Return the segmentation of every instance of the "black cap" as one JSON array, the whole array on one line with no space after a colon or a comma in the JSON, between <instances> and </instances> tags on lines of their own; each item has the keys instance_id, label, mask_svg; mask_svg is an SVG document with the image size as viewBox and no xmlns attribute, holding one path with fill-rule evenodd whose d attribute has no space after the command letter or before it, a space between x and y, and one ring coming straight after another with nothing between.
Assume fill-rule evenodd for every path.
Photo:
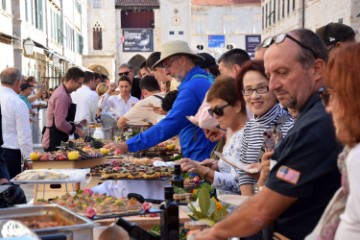
<instances>
[{"instance_id":1,"label":"black cap","mask_svg":"<svg viewBox=\"0 0 360 240\"><path fill-rule=\"evenodd\" d=\"M351 27L344 24L338 23L330 23L316 30L316 34L322 39L327 46L330 45L340 42L353 41L355 37L355 32Z\"/></svg>"},{"instance_id":2,"label":"black cap","mask_svg":"<svg viewBox=\"0 0 360 240\"><path fill-rule=\"evenodd\" d=\"M22 83L20 86L20 91L23 91L28 88L33 88L33 85L30 84L25 82L26 83Z\"/></svg>"},{"instance_id":3,"label":"black cap","mask_svg":"<svg viewBox=\"0 0 360 240\"><path fill-rule=\"evenodd\" d=\"M198 63L201 68L208 68L212 66L217 65L216 62L215 58L209 54L207 53L199 53L196 55L199 55L203 57L204 59L202 62L201 59Z\"/></svg>"},{"instance_id":4,"label":"black cap","mask_svg":"<svg viewBox=\"0 0 360 240\"><path fill-rule=\"evenodd\" d=\"M159 52L154 52L150 54L146 61L146 67L147 67L152 70L154 68L152 68L155 63L160 59L161 53Z\"/></svg>"}]
</instances>

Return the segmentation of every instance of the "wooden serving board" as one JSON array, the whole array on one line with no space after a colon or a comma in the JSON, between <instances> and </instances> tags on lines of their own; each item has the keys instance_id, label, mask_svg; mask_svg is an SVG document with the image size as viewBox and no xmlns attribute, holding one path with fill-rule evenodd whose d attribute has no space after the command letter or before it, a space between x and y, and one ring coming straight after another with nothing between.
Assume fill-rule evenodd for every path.
<instances>
[{"instance_id":1,"label":"wooden serving board","mask_svg":"<svg viewBox=\"0 0 360 240\"><path fill-rule=\"evenodd\" d=\"M72 160L66 160L60 161L54 160L40 161L42 160L33 161L33 169L49 169L53 168L60 169L75 168L73 169L86 168L90 168L107 162L111 160L104 158L106 157L101 157L99 158L87 159L71 161Z\"/></svg>"}]
</instances>

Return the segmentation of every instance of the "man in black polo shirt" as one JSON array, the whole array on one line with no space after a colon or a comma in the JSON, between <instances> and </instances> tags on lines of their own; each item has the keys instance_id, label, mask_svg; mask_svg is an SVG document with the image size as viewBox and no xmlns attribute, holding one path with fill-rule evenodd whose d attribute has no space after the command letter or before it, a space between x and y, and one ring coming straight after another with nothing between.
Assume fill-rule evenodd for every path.
<instances>
[{"instance_id":1,"label":"man in black polo shirt","mask_svg":"<svg viewBox=\"0 0 360 240\"><path fill-rule=\"evenodd\" d=\"M276 165L271 169L267 182L260 192L247 201L231 215L211 228L196 234L196 239L224 239L235 236L240 237L251 235L269 226L273 226L274 235L281 235L291 239L302 239L312 231L330 199L340 184L340 175L336 165L337 156L341 149L335 138L335 133L330 117L325 111L317 91L323 84L323 72L325 68L327 57L327 51L323 42L311 30L299 29L274 37L264 56L266 71L270 80L270 87L283 107L289 108L296 116L297 120L275 151L271 158L277 161ZM263 160L271 154L264 154ZM264 239L273 239L267 235Z\"/></svg>"}]
</instances>

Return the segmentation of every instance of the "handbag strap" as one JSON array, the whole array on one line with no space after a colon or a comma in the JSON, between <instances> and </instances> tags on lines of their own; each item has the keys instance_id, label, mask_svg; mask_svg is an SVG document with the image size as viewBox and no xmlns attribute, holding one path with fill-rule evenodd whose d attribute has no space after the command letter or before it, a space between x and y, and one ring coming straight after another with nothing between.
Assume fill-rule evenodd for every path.
<instances>
[{"instance_id":1,"label":"handbag strap","mask_svg":"<svg viewBox=\"0 0 360 240\"><path fill-rule=\"evenodd\" d=\"M164 98L158 95L154 94L153 95L153 96L161 100L165 99Z\"/></svg>"}]
</instances>

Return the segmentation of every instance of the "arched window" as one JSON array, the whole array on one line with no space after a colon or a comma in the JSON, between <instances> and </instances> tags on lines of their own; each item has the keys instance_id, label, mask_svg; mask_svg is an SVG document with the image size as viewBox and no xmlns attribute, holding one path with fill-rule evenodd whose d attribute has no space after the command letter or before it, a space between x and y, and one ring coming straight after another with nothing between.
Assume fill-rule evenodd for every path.
<instances>
[{"instance_id":1,"label":"arched window","mask_svg":"<svg viewBox=\"0 0 360 240\"><path fill-rule=\"evenodd\" d=\"M102 29L99 23L98 22L94 25L93 30L93 46L94 50L102 50Z\"/></svg>"}]
</instances>

